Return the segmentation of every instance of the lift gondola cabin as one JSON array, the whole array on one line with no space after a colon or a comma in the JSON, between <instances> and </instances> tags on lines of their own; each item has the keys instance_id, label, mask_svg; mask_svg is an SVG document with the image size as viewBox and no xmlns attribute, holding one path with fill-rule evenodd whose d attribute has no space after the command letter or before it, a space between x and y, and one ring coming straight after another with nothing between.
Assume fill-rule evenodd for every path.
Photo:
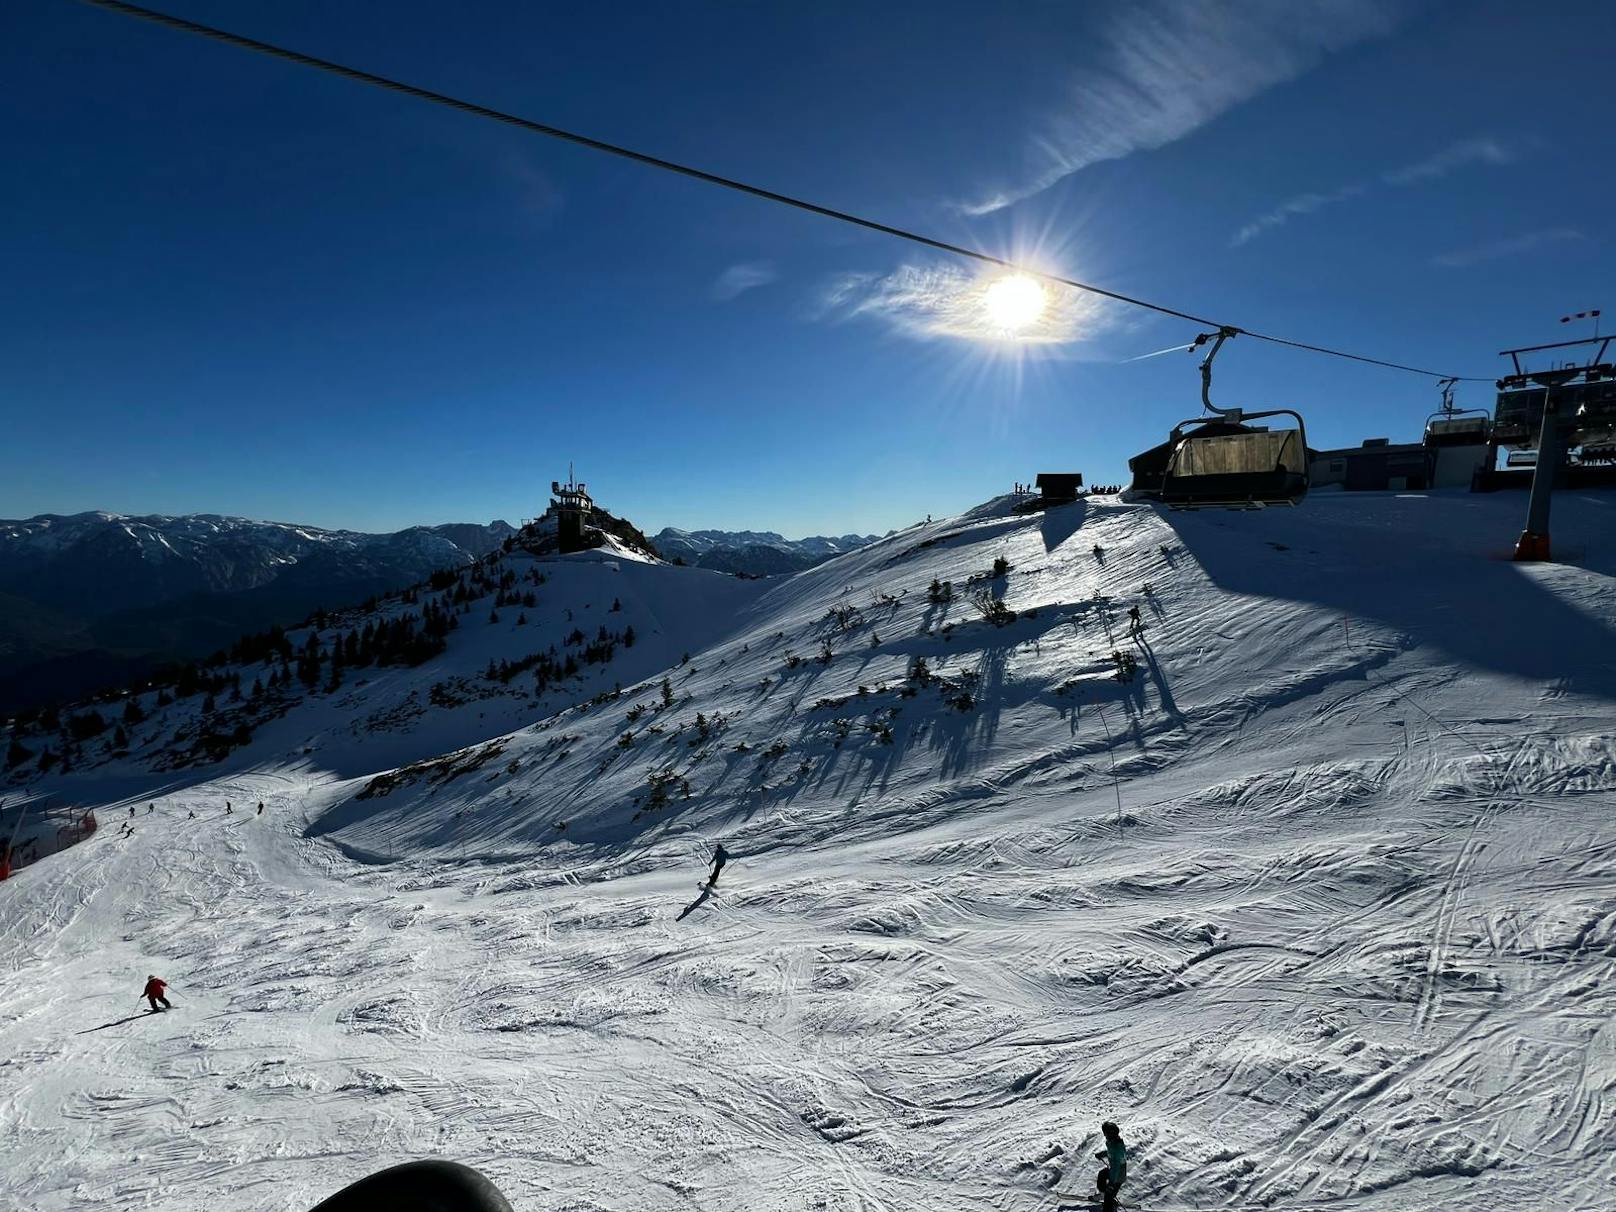
<instances>
[{"instance_id":1,"label":"lift gondola cabin","mask_svg":"<svg viewBox=\"0 0 1616 1212\"><path fill-rule=\"evenodd\" d=\"M1229 328L1197 337L1193 349L1212 339L1214 345L1200 366L1203 406L1212 415L1185 420L1175 425L1166 442L1129 460L1134 492L1180 509L1217 508L1247 509L1296 504L1309 488L1309 459L1303 417L1291 409L1253 411L1215 406L1210 400L1212 362L1226 340L1239 332ZM1296 425L1278 428L1249 424L1255 420L1280 416L1292 418Z\"/></svg>"}]
</instances>

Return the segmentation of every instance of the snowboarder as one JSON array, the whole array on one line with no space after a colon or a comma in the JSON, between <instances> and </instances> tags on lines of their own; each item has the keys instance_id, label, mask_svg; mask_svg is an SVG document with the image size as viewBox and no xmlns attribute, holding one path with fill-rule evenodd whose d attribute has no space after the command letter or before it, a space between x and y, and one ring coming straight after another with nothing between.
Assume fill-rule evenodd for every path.
<instances>
[{"instance_id":1,"label":"snowboarder","mask_svg":"<svg viewBox=\"0 0 1616 1212\"><path fill-rule=\"evenodd\" d=\"M1098 1189L1102 1196L1104 1212L1115 1212L1117 1192L1127 1176L1127 1154L1126 1147L1117 1124L1106 1120L1101 1126L1106 1142L1106 1147L1094 1156L1108 1162L1106 1167L1098 1172L1096 1180Z\"/></svg>"},{"instance_id":2,"label":"snowboarder","mask_svg":"<svg viewBox=\"0 0 1616 1212\"><path fill-rule=\"evenodd\" d=\"M141 995L147 999L150 1005L150 1013L158 1012L160 1002L164 1010L172 1008L165 995L167 983L154 975L148 975L146 984Z\"/></svg>"},{"instance_id":3,"label":"snowboarder","mask_svg":"<svg viewBox=\"0 0 1616 1212\"><path fill-rule=\"evenodd\" d=\"M713 869L706 886L711 887L715 886L719 874L730 856L720 841L715 846L714 854L712 859Z\"/></svg>"}]
</instances>

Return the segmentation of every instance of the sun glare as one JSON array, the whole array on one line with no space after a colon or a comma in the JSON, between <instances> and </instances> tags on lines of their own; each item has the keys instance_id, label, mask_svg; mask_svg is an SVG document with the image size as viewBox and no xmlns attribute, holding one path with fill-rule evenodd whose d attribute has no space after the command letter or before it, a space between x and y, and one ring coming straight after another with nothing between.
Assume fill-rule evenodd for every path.
<instances>
[{"instance_id":1,"label":"sun glare","mask_svg":"<svg viewBox=\"0 0 1616 1212\"><path fill-rule=\"evenodd\" d=\"M1044 312L1046 301L1043 286L1032 278L1020 273L999 278L987 287L983 300L989 323L998 331L1011 334L1019 333L1037 322Z\"/></svg>"}]
</instances>

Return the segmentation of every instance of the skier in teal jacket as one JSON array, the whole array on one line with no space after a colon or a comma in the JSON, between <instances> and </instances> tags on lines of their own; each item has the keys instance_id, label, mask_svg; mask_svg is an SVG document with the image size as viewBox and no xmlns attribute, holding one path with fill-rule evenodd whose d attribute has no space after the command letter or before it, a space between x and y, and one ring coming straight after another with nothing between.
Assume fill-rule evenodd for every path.
<instances>
[{"instance_id":1,"label":"skier in teal jacket","mask_svg":"<svg viewBox=\"0 0 1616 1212\"><path fill-rule=\"evenodd\" d=\"M1106 1142L1106 1148L1095 1156L1107 1161L1107 1167L1097 1174L1097 1188L1103 1196L1103 1212L1111 1212L1115 1209L1117 1192L1127 1176L1127 1151L1118 1125L1107 1120L1101 1126Z\"/></svg>"}]
</instances>

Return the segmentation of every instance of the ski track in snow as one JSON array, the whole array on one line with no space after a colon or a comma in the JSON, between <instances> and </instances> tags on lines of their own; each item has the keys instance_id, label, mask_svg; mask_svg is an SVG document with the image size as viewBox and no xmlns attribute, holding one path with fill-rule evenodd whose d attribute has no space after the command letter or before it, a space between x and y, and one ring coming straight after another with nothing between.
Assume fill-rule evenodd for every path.
<instances>
[{"instance_id":1,"label":"ski track in snow","mask_svg":"<svg viewBox=\"0 0 1616 1212\"><path fill-rule=\"evenodd\" d=\"M706 594L655 596L667 569L579 564L575 602L556 568L545 594L576 612L619 593L648 638L623 699L526 720L487 769L354 802L365 773L476 741L472 717L368 741L293 712L274 737L335 736L332 754L247 752L235 766L123 783L100 799L101 832L0 885L0 1203L17 1207L303 1209L374 1168L424 1156L446 1156L484 1169L524 1211L1046 1209L1084 1205L1104 1117L1121 1121L1132 1151L1127 1199L1142 1208L1466 1209L1480 1201L1591 1209L1616 1200L1616 817L1616 681L1590 645L1616 622L1609 566L1523 568L1488 558L1520 500L1320 497L1284 514L1173 516L1101 501L1024 519L995 506L899 534L779 583L691 581ZM1000 631L974 618L963 582L1004 554L1014 568L1000 587L1022 618ZM974 673L972 709L896 691L917 654L953 684ZM1147 619L1135 683L1109 677L1134 601ZM692 798L649 809L645 773L669 765L690 778ZM173 1012L149 1016L136 996L147 971L172 981ZM625 725L629 705L658 698L661 655L680 702ZM1604 502L1566 496L1561 523L1595 533ZM736 853L711 896L698 895L713 838ZM1557 612L1551 634L1523 640L1519 605ZM397 672L346 692L364 698L416 685ZM159 810L118 838L118 816L155 797ZM688 730L697 710L726 719L710 744ZM956 582L952 606L926 602L933 576ZM840 602L863 611L849 633L825 617ZM487 643L463 636L468 672L488 661ZM889 746L864 725L895 705ZM84 775L62 787L88 801L98 784Z\"/></svg>"}]
</instances>

